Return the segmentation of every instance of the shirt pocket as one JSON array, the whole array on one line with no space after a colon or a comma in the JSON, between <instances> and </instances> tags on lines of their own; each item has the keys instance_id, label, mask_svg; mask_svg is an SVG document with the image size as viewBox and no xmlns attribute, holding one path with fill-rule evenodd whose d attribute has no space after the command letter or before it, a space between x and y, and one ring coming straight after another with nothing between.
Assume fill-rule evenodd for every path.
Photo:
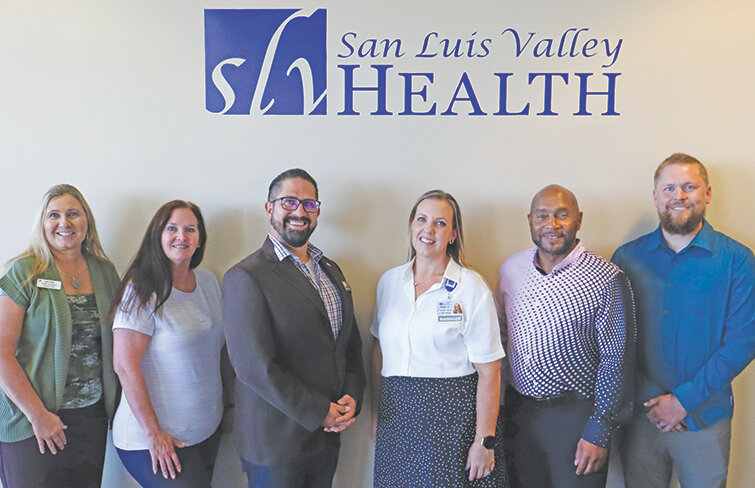
<instances>
[{"instance_id":1,"label":"shirt pocket","mask_svg":"<svg viewBox=\"0 0 755 488\"><path fill-rule=\"evenodd\" d=\"M466 321L464 316L459 320L442 320L436 319L435 325L437 329L443 331L447 334L459 334L463 335L466 330Z\"/></svg>"}]
</instances>

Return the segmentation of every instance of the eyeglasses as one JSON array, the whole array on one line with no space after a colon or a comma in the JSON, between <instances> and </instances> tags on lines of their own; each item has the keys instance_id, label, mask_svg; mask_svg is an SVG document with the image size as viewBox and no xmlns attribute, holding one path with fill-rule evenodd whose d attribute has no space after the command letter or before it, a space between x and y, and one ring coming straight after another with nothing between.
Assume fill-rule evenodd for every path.
<instances>
[{"instance_id":1,"label":"eyeglasses","mask_svg":"<svg viewBox=\"0 0 755 488\"><path fill-rule=\"evenodd\" d=\"M273 203L277 201L281 201L281 206L284 210L291 211L296 210L299 206L301 204L306 212L311 213L316 213L320 208L321 203L320 201L308 199L304 200L300 200L296 198L292 197L280 197L269 202Z\"/></svg>"}]
</instances>

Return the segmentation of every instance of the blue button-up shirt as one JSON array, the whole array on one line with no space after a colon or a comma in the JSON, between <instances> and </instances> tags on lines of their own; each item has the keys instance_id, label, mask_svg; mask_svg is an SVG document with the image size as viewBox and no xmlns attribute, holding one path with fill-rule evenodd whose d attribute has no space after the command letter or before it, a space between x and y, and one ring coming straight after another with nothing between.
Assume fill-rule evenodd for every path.
<instances>
[{"instance_id":1,"label":"blue button-up shirt","mask_svg":"<svg viewBox=\"0 0 755 488\"><path fill-rule=\"evenodd\" d=\"M612 259L629 276L635 295L637 311L639 382L637 392L636 405L662 394L673 393L688 412L686 422L691 430L699 430L733 414L732 381L755 356L755 259L750 249L714 229L705 221L702 229L686 248L676 253L668 247L660 228L618 248Z\"/></svg>"}]
</instances>

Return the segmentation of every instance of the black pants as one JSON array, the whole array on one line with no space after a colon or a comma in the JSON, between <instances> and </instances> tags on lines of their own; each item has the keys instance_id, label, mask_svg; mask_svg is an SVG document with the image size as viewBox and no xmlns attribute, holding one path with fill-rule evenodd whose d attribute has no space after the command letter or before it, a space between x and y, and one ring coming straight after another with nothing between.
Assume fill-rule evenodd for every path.
<instances>
[{"instance_id":1,"label":"black pants","mask_svg":"<svg viewBox=\"0 0 755 488\"><path fill-rule=\"evenodd\" d=\"M67 443L64 449L52 455L47 448L44 455L40 454L36 437L9 443L0 442L0 478L4 488L99 488L101 483L107 436L107 417L101 401L91 406L75 409L58 411L57 414L68 428L65 432Z\"/></svg>"},{"instance_id":2,"label":"black pants","mask_svg":"<svg viewBox=\"0 0 755 488\"><path fill-rule=\"evenodd\" d=\"M507 460L509 465L509 476L512 488L602 488L606 486L608 462L597 472L586 475L577 475L574 462L577 446L593 407L593 399L576 399L557 406L549 406L526 400L510 386L506 389L504 409L505 422L504 429L504 442Z\"/></svg>"}]
</instances>

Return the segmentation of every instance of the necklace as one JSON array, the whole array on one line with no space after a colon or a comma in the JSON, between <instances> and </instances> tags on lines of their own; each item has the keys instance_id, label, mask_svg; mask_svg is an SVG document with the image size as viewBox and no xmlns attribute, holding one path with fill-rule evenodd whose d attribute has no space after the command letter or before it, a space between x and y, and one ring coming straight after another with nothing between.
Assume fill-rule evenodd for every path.
<instances>
[{"instance_id":1,"label":"necklace","mask_svg":"<svg viewBox=\"0 0 755 488\"><path fill-rule=\"evenodd\" d=\"M71 283L74 289L79 289L80 285L80 282L77 277L68 274L62 271L62 270L58 265L58 272L71 280Z\"/></svg>"},{"instance_id":2,"label":"necklace","mask_svg":"<svg viewBox=\"0 0 755 488\"><path fill-rule=\"evenodd\" d=\"M416 287L422 284L423 283L425 283L429 280L425 280L421 281L414 281L414 286ZM430 279L434 279L434 278L439 276L442 277L443 275L443 273L439 274L431 274ZM437 282L438 281L433 281L433 283Z\"/></svg>"}]
</instances>

